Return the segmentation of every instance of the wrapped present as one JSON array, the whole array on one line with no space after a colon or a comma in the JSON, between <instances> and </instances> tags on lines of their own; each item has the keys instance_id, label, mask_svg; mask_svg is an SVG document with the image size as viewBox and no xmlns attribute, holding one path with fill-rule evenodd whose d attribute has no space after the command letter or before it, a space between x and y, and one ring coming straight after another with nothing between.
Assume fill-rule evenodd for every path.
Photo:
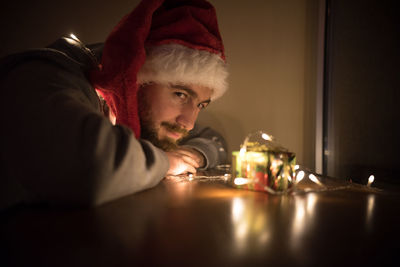
<instances>
[{"instance_id":1,"label":"wrapped present","mask_svg":"<svg viewBox=\"0 0 400 267\"><path fill-rule=\"evenodd\" d=\"M295 169L296 159L295 154L289 151L275 142L271 136L261 131L249 135L245 140L241 147L240 151L236 151L232 152L232 172L231 181L233 186L237 188L269 192L272 193L281 193L286 192L293 188L295 181Z\"/></svg>"}]
</instances>

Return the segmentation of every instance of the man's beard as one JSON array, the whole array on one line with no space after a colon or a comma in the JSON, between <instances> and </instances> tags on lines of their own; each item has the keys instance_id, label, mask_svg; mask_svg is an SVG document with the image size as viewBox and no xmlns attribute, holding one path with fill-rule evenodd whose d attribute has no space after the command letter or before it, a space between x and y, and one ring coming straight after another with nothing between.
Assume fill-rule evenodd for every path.
<instances>
[{"instance_id":1,"label":"man's beard","mask_svg":"<svg viewBox=\"0 0 400 267\"><path fill-rule=\"evenodd\" d=\"M149 141L154 145L159 148L165 151L171 151L177 148L179 141L188 135L188 131L182 128L176 124L172 124L167 122L162 122L160 127L156 128L151 120L141 119L141 138L145 139ZM177 140L167 137L161 139L158 137L158 133L161 127L165 128L168 131L177 132L182 134L181 138Z\"/></svg>"},{"instance_id":2,"label":"man's beard","mask_svg":"<svg viewBox=\"0 0 400 267\"><path fill-rule=\"evenodd\" d=\"M165 151L171 151L177 148L179 141L188 135L188 131L176 124L165 122L161 122L161 125L158 127L156 127L154 121L152 120L152 116L150 106L142 96L142 101L139 105L139 113L141 128L141 138L145 139L149 141L154 145L159 148ZM168 131L175 132L182 134L181 138L177 140L167 137L161 139L158 137L158 133L162 127Z\"/></svg>"}]
</instances>

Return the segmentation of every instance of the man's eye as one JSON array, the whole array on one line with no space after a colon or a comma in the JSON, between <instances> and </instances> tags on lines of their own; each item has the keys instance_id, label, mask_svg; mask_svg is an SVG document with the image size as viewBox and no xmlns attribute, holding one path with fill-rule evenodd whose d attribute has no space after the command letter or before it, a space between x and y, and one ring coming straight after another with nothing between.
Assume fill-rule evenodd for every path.
<instances>
[{"instance_id":1,"label":"man's eye","mask_svg":"<svg viewBox=\"0 0 400 267\"><path fill-rule=\"evenodd\" d=\"M206 108L207 106L207 104L203 103L201 103L196 106L201 110Z\"/></svg>"},{"instance_id":2,"label":"man's eye","mask_svg":"<svg viewBox=\"0 0 400 267\"><path fill-rule=\"evenodd\" d=\"M188 96L184 93L180 92L174 92L174 94L178 97L182 99L186 99L187 97Z\"/></svg>"}]
</instances>

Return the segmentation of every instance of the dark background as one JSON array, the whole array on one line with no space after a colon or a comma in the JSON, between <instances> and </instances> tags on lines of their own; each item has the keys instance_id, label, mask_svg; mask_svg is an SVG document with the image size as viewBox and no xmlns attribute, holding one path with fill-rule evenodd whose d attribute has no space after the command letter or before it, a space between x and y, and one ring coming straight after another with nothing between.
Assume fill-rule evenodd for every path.
<instances>
[{"instance_id":1,"label":"dark background","mask_svg":"<svg viewBox=\"0 0 400 267\"><path fill-rule=\"evenodd\" d=\"M400 61L400 26L398 16L397 1L390 1L333 0L326 2L328 7L325 93L325 171L328 175L351 179L364 183L372 173L377 181L395 183L400 183L399 163L400 135L400 113L399 109Z\"/></svg>"},{"instance_id":2,"label":"dark background","mask_svg":"<svg viewBox=\"0 0 400 267\"><path fill-rule=\"evenodd\" d=\"M139 0L130 0L104 1L87 0L83 1L77 0L61 1L39 0L35 1L19 0L7 1L7 4L3 3L0 9L0 23L2 31L0 46L0 56L30 48L42 47L69 33L73 33L85 43L103 42L109 33L121 18L125 14L129 13L139 2Z\"/></svg>"}]
</instances>

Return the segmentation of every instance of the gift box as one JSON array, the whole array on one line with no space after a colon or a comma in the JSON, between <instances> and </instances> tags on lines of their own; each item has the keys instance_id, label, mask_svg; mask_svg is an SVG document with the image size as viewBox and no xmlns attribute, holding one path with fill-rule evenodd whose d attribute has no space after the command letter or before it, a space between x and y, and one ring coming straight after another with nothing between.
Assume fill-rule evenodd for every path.
<instances>
[{"instance_id":1,"label":"gift box","mask_svg":"<svg viewBox=\"0 0 400 267\"><path fill-rule=\"evenodd\" d=\"M260 191L264 191L272 193L282 193L290 191L293 187L295 183L295 171L296 157L294 153L289 151L273 140L273 137L261 131L248 135L242 145L240 151L232 151L232 169L231 182L234 187L244 189Z\"/></svg>"}]
</instances>

